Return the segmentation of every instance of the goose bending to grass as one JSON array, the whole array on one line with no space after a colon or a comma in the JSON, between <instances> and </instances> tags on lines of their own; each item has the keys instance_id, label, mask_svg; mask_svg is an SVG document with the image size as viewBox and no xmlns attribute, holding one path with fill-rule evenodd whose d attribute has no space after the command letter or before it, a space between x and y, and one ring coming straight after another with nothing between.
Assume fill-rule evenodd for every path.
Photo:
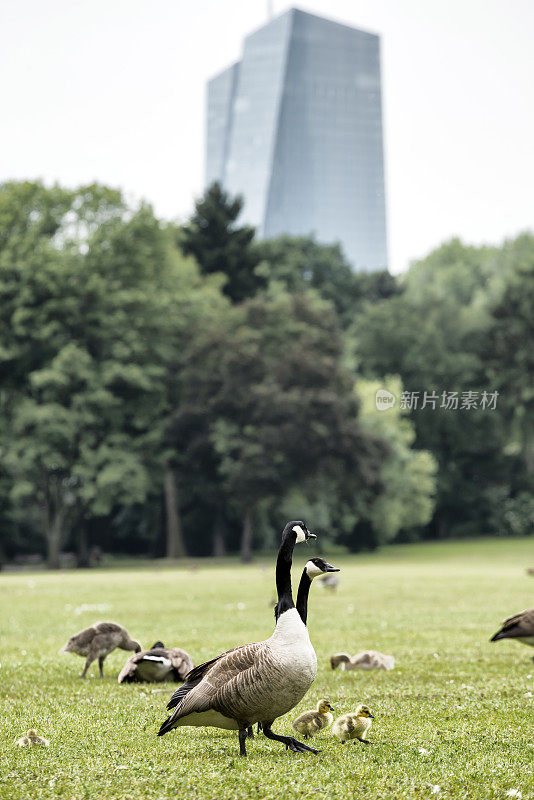
<instances>
[{"instance_id":1,"label":"goose bending to grass","mask_svg":"<svg viewBox=\"0 0 534 800\"><path fill-rule=\"evenodd\" d=\"M59 650L59 654L72 653L86 657L86 662L80 678L84 678L91 663L98 658L100 677L103 678L103 664L106 657L117 647L124 650L139 652L143 649L137 640L132 639L125 628L114 622L98 622L72 636L64 646Z\"/></svg>"},{"instance_id":2,"label":"goose bending to grass","mask_svg":"<svg viewBox=\"0 0 534 800\"><path fill-rule=\"evenodd\" d=\"M148 650L137 653L129 658L118 676L118 683L129 682L152 682L173 681L177 682L185 680L186 675L193 669L194 665L192 658L186 651L178 648L166 648L162 642L158 641Z\"/></svg>"},{"instance_id":3,"label":"goose bending to grass","mask_svg":"<svg viewBox=\"0 0 534 800\"><path fill-rule=\"evenodd\" d=\"M283 743L291 750L298 752L318 752L294 738L275 734L272 730L273 721L293 709L307 692L316 675L317 661L306 627L293 603L291 584L292 555L295 544L315 537L302 521L291 521L285 526L276 564L276 581L278 600L275 610L276 624L274 632L268 640L235 648L193 669L187 677L187 682L174 693L167 707L174 710L160 728L158 735L163 735L172 729L183 725L198 726L210 726L239 731L240 754L246 756L245 743L249 726L261 721L263 733L268 738ZM305 573L308 590L314 575L322 573L314 564L310 569L313 574Z\"/></svg>"},{"instance_id":4,"label":"goose bending to grass","mask_svg":"<svg viewBox=\"0 0 534 800\"><path fill-rule=\"evenodd\" d=\"M534 646L534 608L531 608L508 618L504 621L500 629L489 641L497 641L501 639L513 639L529 646Z\"/></svg>"},{"instance_id":5,"label":"goose bending to grass","mask_svg":"<svg viewBox=\"0 0 534 800\"><path fill-rule=\"evenodd\" d=\"M337 653L331 656L330 660L331 668L334 669L341 664L343 669L348 670L360 669L365 670L390 670L394 669L395 663L395 658L391 655L386 655L374 650L365 650L351 657L348 653Z\"/></svg>"},{"instance_id":6,"label":"goose bending to grass","mask_svg":"<svg viewBox=\"0 0 534 800\"><path fill-rule=\"evenodd\" d=\"M331 712L334 710L330 703L327 699L322 699L318 701L316 710L307 711L303 713L293 721L292 726L295 731L302 734L305 739L310 738L317 733L329 727L333 721L333 716Z\"/></svg>"},{"instance_id":7,"label":"goose bending to grass","mask_svg":"<svg viewBox=\"0 0 534 800\"><path fill-rule=\"evenodd\" d=\"M332 725L332 733L338 737L343 745L348 740L356 739L365 744L371 743L366 738L369 730L372 724L373 715L367 705L359 704L354 712L345 714L337 718Z\"/></svg>"}]
</instances>

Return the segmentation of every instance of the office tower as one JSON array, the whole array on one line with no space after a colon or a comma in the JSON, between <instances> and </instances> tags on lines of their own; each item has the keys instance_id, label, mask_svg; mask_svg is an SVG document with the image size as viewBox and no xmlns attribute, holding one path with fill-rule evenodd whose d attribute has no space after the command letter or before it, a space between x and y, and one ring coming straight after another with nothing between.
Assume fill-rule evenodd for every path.
<instances>
[{"instance_id":1,"label":"office tower","mask_svg":"<svg viewBox=\"0 0 534 800\"><path fill-rule=\"evenodd\" d=\"M315 235L318 241L328 243L339 241L355 270L369 271L387 268L379 36L292 8L245 38L242 59L212 79L208 87L206 184L218 179L231 194L242 194L245 201L243 220L256 226L260 237L269 238L282 234Z\"/></svg>"}]
</instances>

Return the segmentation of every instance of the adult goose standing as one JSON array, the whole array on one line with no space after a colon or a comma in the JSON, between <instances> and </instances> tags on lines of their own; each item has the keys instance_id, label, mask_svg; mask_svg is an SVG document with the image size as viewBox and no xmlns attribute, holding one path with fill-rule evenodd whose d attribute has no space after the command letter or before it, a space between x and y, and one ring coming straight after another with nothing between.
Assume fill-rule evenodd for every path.
<instances>
[{"instance_id":1,"label":"adult goose standing","mask_svg":"<svg viewBox=\"0 0 534 800\"><path fill-rule=\"evenodd\" d=\"M309 560L304 567L299 584L297 595L296 609L302 622L307 625L307 612L309 592L313 579L319 575L338 572L341 571L320 557L316 557ZM275 619L278 619L279 613L278 603L275 606ZM253 739L253 732L251 727L248 728L248 737ZM258 733L261 729L261 721L258 724Z\"/></svg>"},{"instance_id":2,"label":"adult goose standing","mask_svg":"<svg viewBox=\"0 0 534 800\"><path fill-rule=\"evenodd\" d=\"M506 619L499 630L490 640L491 642L503 639L513 639L529 646L534 646L534 608L531 608Z\"/></svg>"},{"instance_id":3,"label":"adult goose standing","mask_svg":"<svg viewBox=\"0 0 534 800\"><path fill-rule=\"evenodd\" d=\"M151 649L139 652L129 658L118 676L118 683L129 682L144 682L183 681L188 673L193 669L194 665L192 658L187 652L179 648L166 648L162 642L158 640Z\"/></svg>"},{"instance_id":4,"label":"adult goose standing","mask_svg":"<svg viewBox=\"0 0 534 800\"><path fill-rule=\"evenodd\" d=\"M161 726L158 735L163 735L178 726L210 726L239 731L240 754L246 756L245 742L247 735L247 727L261 721L263 732L268 738L283 743L291 750L298 752L319 752L293 738L275 734L271 727L276 718L289 712L304 697L316 675L317 661L307 630L293 602L291 586L292 555L295 544L315 537L302 521L290 521L284 528L276 565L276 581L278 600L275 611L276 625L272 636L265 641L237 647L193 669L187 677L187 682L174 693L167 707L175 710ZM312 579L307 573L308 589Z\"/></svg>"}]
</instances>

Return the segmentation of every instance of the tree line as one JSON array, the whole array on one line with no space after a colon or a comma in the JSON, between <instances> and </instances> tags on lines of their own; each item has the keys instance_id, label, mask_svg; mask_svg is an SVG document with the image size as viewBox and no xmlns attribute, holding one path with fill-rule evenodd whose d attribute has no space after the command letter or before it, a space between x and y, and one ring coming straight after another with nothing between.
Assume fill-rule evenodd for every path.
<instances>
[{"instance_id":1,"label":"tree line","mask_svg":"<svg viewBox=\"0 0 534 800\"><path fill-rule=\"evenodd\" d=\"M469 248L454 240L411 267L405 276L353 273L339 246L289 236L259 242L253 229L238 222L243 204L215 183L196 204L191 218L182 226L157 219L150 206L128 204L120 192L97 184L72 190L33 182L11 182L0 185L0 561L43 552L50 567L58 567L62 550L75 551L78 565L87 565L91 549L174 557L239 552L248 561L254 549L274 545L273 533L287 517L311 519L330 539L354 550L424 537L532 532L533 425L532 420L534 238L527 234L498 248ZM400 398L437 390L499 393L496 409L412 408ZM377 391L388 390L398 401L386 411L376 410Z\"/></svg>"}]
</instances>

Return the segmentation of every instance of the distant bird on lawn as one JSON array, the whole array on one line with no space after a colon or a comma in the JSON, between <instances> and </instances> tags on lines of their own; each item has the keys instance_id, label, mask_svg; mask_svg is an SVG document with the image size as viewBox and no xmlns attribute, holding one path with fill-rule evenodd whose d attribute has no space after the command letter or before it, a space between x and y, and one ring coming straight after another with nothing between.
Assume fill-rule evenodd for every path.
<instances>
[{"instance_id":1,"label":"distant bird on lawn","mask_svg":"<svg viewBox=\"0 0 534 800\"><path fill-rule=\"evenodd\" d=\"M272 731L272 722L296 706L306 693L315 678L317 667L316 657L305 625L293 602L291 586L292 555L295 544L315 537L302 521L292 521L285 525L276 565L276 582L278 598L275 630L268 640L235 648L195 668L187 677L187 682L174 693L167 707L174 710L158 731L160 736L181 725L210 726L239 731L240 754L246 756L247 727L261 721L264 735L268 738L283 743L291 750L298 752L318 752L292 737L280 736ZM307 573L308 589L313 577L323 573L315 564L311 564Z\"/></svg>"},{"instance_id":2,"label":"distant bird on lawn","mask_svg":"<svg viewBox=\"0 0 534 800\"><path fill-rule=\"evenodd\" d=\"M294 730L303 735L305 739L310 738L317 733L329 727L333 721L333 708L327 699L322 699L318 701L316 710L305 711L292 722L292 726Z\"/></svg>"},{"instance_id":3,"label":"distant bird on lawn","mask_svg":"<svg viewBox=\"0 0 534 800\"><path fill-rule=\"evenodd\" d=\"M369 744L366 738L372 723L371 721L374 717L367 705L359 704L354 712L345 714L337 718L332 725L332 733L338 737L343 745L348 740L356 739L365 744Z\"/></svg>"},{"instance_id":4,"label":"distant bird on lawn","mask_svg":"<svg viewBox=\"0 0 534 800\"><path fill-rule=\"evenodd\" d=\"M500 629L489 641L497 641L501 639L513 639L530 646L534 646L534 608L531 608L508 618L504 621Z\"/></svg>"},{"instance_id":5,"label":"distant bird on lawn","mask_svg":"<svg viewBox=\"0 0 534 800\"><path fill-rule=\"evenodd\" d=\"M129 658L118 676L118 683L129 682L144 682L181 681L185 680L185 676L194 668L193 660L187 652L178 648L166 648L162 642L158 640L151 649L139 652Z\"/></svg>"},{"instance_id":6,"label":"distant bird on lawn","mask_svg":"<svg viewBox=\"0 0 534 800\"><path fill-rule=\"evenodd\" d=\"M18 739L16 744L20 747L29 746L42 746L49 747L49 740L45 739L45 738L38 735L35 729L29 729L27 733Z\"/></svg>"},{"instance_id":7,"label":"distant bird on lawn","mask_svg":"<svg viewBox=\"0 0 534 800\"><path fill-rule=\"evenodd\" d=\"M137 640L132 639L125 628L114 622L98 622L72 636L64 646L60 649L58 653L74 653L87 658L81 677L84 678L91 663L98 657L100 677L103 678L103 664L106 657L117 647L124 650L139 652L143 649Z\"/></svg>"},{"instance_id":8,"label":"distant bird on lawn","mask_svg":"<svg viewBox=\"0 0 534 800\"><path fill-rule=\"evenodd\" d=\"M346 653L337 653L331 656L330 660L331 668L334 669L342 663L343 669L348 670L362 669L363 670L394 670L395 660L393 655L386 655L374 650L364 650L351 657Z\"/></svg>"},{"instance_id":9,"label":"distant bird on lawn","mask_svg":"<svg viewBox=\"0 0 534 800\"><path fill-rule=\"evenodd\" d=\"M324 588L330 590L333 594L337 590L339 583L339 577L336 575L329 574L324 576L324 577L320 579L320 585Z\"/></svg>"}]
</instances>

